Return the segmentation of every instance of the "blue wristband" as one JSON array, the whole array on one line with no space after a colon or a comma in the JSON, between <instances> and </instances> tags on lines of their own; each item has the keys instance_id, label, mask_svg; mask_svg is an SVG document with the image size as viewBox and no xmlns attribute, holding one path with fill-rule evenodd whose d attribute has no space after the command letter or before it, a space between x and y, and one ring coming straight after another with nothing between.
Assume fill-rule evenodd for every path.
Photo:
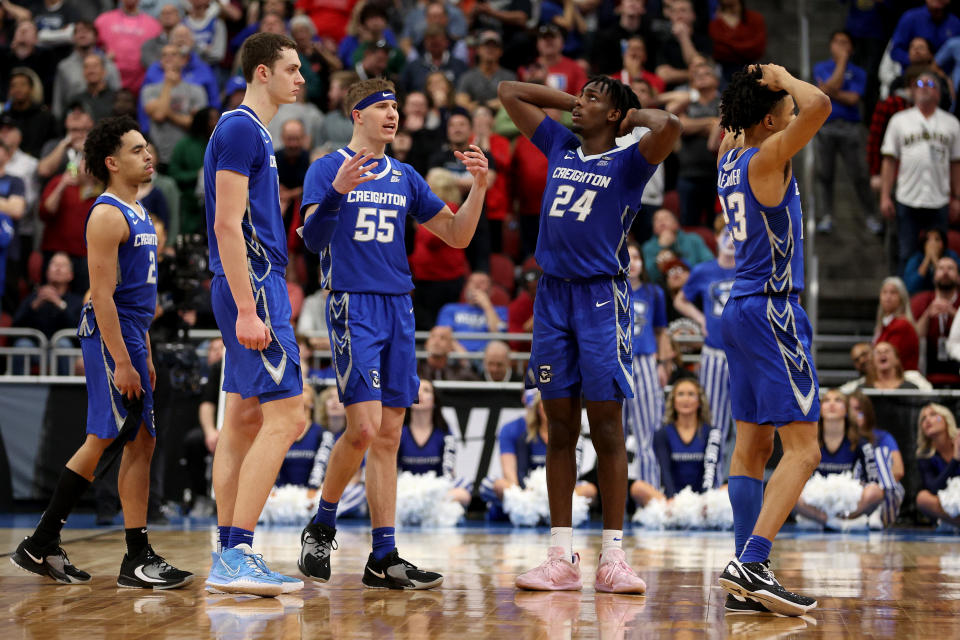
<instances>
[{"instance_id":1,"label":"blue wristband","mask_svg":"<svg viewBox=\"0 0 960 640\"><path fill-rule=\"evenodd\" d=\"M306 220L302 232L302 236L306 247L313 252L318 253L329 244L338 223L338 213L345 196L337 191L331 186L317 204L317 208Z\"/></svg>"}]
</instances>

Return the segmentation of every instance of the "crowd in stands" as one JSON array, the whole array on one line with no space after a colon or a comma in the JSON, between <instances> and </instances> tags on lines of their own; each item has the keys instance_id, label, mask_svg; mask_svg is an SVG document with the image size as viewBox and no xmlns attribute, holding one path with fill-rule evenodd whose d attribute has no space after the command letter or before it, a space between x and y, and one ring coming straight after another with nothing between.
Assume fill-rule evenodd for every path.
<instances>
[{"instance_id":1,"label":"crowd in stands","mask_svg":"<svg viewBox=\"0 0 960 640\"><path fill-rule=\"evenodd\" d=\"M176 338L185 328L215 328L209 306L201 169L205 147L220 114L239 105L245 89L237 54L244 39L255 32L288 33L296 43L306 85L295 103L282 106L268 127L276 149L281 203L292 262L287 275L294 320L311 373L329 375L322 358L309 360L310 352L329 350L317 256L304 250L298 235L303 180L312 161L348 143L353 129L343 98L355 80L384 75L397 85L402 123L388 152L421 173L441 199L456 211L472 181L453 153L475 143L488 155L491 185L476 236L465 250L448 247L410 219L404 230L413 280L416 327L429 333L417 371L424 380L520 381L529 342L454 338L454 332L530 332L539 270L534 257L547 160L514 126L496 99L498 82L517 78L577 94L591 74L612 75L632 87L643 105L677 113L685 128L679 146L649 181L630 231L636 382L655 396L682 379L697 386L694 411L671 395L666 409L675 425L648 445L656 454L641 462L674 478L656 487L645 473L635 474L634 495L672 495L690 469L669 471L669 445L707 442L706 428L720 428L727 443L731 420L716 320L729 292L734 262L715 191L720 92L735 70L766 58L767 32L764 16L748 8L749 0L262 0L2 0L0 15L0 324L37 329L49 338L73 324L88 286L84 232L86 214L103 187L85 171L82 144L96 121L123 113L139 119L158 169L138 195L164 237L158 270L160 294L154 341ZM856 346L851 356L862 377L846 389L960 387L960 323L952 322L960 303L960 254L960 131L956 90L960 77L960 19L948 1L850 2L845 25L824 42L814 42L813 79L833 101L832 115L815 139L818 233L832 233L836 219L847 214L872 233L893 233L897 253L880 293L874 341ZM628 434L663 424L663 402L651 407L626 406ZM838 164L856 190L856 206L834 207L833 193ZM327 434L340 415L327 394L311 402ZM195 442L201 451L216 444L208 407ZM427 440L429 419L413 416L410 439ZM705 365L693 372L682 358L702 345ZM532 452L546 432L524 427ZM299 441L307 447L322 440L312 425ZM949 453L943 437L928 436L939 456ZM27 373L37 365L20 356L15 369ZM832 443L840 433L831 422L824 438ZM569 125L570 114L550 114Z\"/></svg>"}]
</instances>

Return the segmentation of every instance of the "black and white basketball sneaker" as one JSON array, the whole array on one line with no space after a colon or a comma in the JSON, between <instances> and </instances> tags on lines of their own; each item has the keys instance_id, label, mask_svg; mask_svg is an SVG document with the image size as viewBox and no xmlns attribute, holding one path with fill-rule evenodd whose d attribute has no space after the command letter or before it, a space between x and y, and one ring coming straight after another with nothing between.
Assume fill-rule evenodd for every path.
<instances>
[{"instance_id":1,"label":"black and white basketball sneaker","mask_svg":"<svg viewBox=\"0 0 960 640\"><path fill-rule=\"evenodd\" d=\"M188 584L194 577L192 573L175 568L154 552L152 546L148 545L135 557L124 556L117 582L118 587L130 588L169 589L177 588Z\"/></svg>"},{"instance_id":2,"label":"black and white basketball sneaker","mask_svg":"<svg viewBox=\"0 0 960 640\"><path fill-rule=\"evenodd\" d=\"M755 600L735 595L731 593L727 593L724 608L726 613L735 614L772 613L768 608L761 603Z\"/></svg>"},{"instance_id":3,"label":"black and white basketball sneaker","mask_svg":"<svg viewBox=\"0 0 960 640\"><path fill-rule=\"evenodd\" d=\"M303 530L301 536L301 552L298 562L298 567L303 575L317 582L327 582L331 574L330 557L332 550L338 549L335 539L336 529L320 523L310 523Z\"/></svg>"},{"instance_id":4,"label":"black and white basketball sneaker","mask_svg":"<svg viewBox=\"0 0 960 640\"><path fill-rule=\"evenodd\" d=\"M399 557L398 551L395 549L380 561L376 560L372 553L368 557L362 580L363 585L368 588L381 589L414 590L429 589L440 585L444 578L440 573L419 570L416 566Z\"/></svg>"},{"instance_id":5,"label":"black and white basketball sneaker","mask_svg":"<svg viewBox=\"0 0 960 640\"><path fill-rule=\"evenodd\" d=\"M769 568L769 562L750 562L742 563L734 557L728 564L720 575L719 580L720 585L729 592L740 597L757 600L763 604L771 611L789 616L799 616L817 606L817 600L788 591L781 586Z\"/></svg>"},{"instance_id":6,"label":"black and white basketball sneaker","mask_svg":"<svg viewBox=\"0 0 960 640\"><path fill-rule=\"evenodd\" d=\"M79 569L72 565L66 553L59 545L59 539L44 549L34 547L29 538L25 538L18 546L11 559L12 564L22 570L48 577L62 584L75 584L88 582L91 578L90 574Z\"/></svg>"}]
</instances>

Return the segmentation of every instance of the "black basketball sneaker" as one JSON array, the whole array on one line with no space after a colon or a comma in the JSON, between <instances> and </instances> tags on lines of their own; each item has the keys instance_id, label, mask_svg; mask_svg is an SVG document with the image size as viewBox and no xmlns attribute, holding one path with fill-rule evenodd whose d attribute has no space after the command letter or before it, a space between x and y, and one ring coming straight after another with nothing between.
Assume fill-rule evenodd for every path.
<instances>
[{"instance_id":1,"label":"black basketball sneaker","mask_svg":"<svg viewBox=\"0 0 960 640\"><path fill-rule=\"evenodd\" d=\"M175 568L154 552L151 546L147 545L138 555L132 558L125 554L117 581L117 586L127 588L170 589L181 587L189 583L194 577L192 573Z\"/></svg>"},{"instance_id":2,"label":"black basketball sneaker","mask_svg":"<svg viewBox=\"0 0 960 640\"><path fill-rule=\"evenodd\" d=\"M301 552L298 562L298 567L303 575L315 581L322 582L327 582L331 574L330 559L331 551L337 549L337 544L335 540L336 529L321 523L310 523L303 530L301 536Z\"/></svg>"},{"instance_id":3,"label":"black basketball sneaker","mask_svg":"<svg viewBox=\"0 0 960 640\"><path fill-rule=\"evenodd\" d=\"M730 593L744 598L758 600L771 611L789 616L800 616L817 606L817 601L811 598L790 592L782 587L769 569L769 561L742 563L734 557L719 576L719 584Z\"/></svg>"},{"instance_id":4,"label":"black basketball sneaker","mask_svg":"<svg viewBox=\"0 0 960 640\"><path fill-rule=\"evenodd\" d=\"M772 613L768 608L761 603L757 601L732 594L733 593L727 593L724 607L726 612L731 614L748 613Z\"/></svg>"},{"instance_id":5,"label":"black basketball sneaker","mask_svg":"<svg viewBox=\"0 0 960 640\"><path fill-rule=\"evenodd\" d=\"M372 553L368 557L362 580L363 585L368 588L379 589L413 590L428 589L438 586L443 582L442 574L420 570L414 565L399 557L396 548L381 560L376 560Z\"/></svg>"},{"instance_id":6,"label":"black basketball sneaker","mask_svg":"<svg viewBox=\"0 0 960 640\"><path fill-rule=\"evenodd\" d=\"M48 577L62 584L75 584L88 582L91 578L90 574L78 569L72 565L66 553L59 545L59 539L55 541L45 548L37 548L30 542L30 538L25 538L18 546L11 558L12 564L22 570Z\"/></svg>"}]
</instances>

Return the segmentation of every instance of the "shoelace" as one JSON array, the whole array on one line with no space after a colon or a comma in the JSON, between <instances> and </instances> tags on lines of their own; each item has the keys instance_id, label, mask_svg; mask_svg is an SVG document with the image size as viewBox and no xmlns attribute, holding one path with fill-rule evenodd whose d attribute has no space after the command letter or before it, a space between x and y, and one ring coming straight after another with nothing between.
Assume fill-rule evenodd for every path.
<instances>
[{"instance_id":1,"label":"shoelace","mask_svg":"<svg viewBox=\"0 0 960 640\"><path fill-rule=\"evenodd\" d=\"M256 573L269 577L270 571L267 567L265 562L263 559L262 554L245 554L243 563L253 568Z\"/></svg>"},{"instance_id":2,"label":"shoelace","mask_svg":"<svg viewBox=\"0 0 960 640\"><path fill-rule=\"evenodd\" d=\"M635 571L625 562L621 560L617 560L612 563L613 566L609 569L612 571L614 569L618 569L632 576L636 576Z\"/></svg>"},{"instance_id":3,"label":"shoelace","mask_svg":"<svg viewBox=\"0 0 960 640\"><path fill-rule=\"evenodd\" d=\"M307 533L304 542L324 546L331 550L337 550L338 546L335 538L333 538L326 540L318 538L311 533ZM324 556L320 551L311 551L310 555L317 558Z\"/></svg>"}]
</instances>

